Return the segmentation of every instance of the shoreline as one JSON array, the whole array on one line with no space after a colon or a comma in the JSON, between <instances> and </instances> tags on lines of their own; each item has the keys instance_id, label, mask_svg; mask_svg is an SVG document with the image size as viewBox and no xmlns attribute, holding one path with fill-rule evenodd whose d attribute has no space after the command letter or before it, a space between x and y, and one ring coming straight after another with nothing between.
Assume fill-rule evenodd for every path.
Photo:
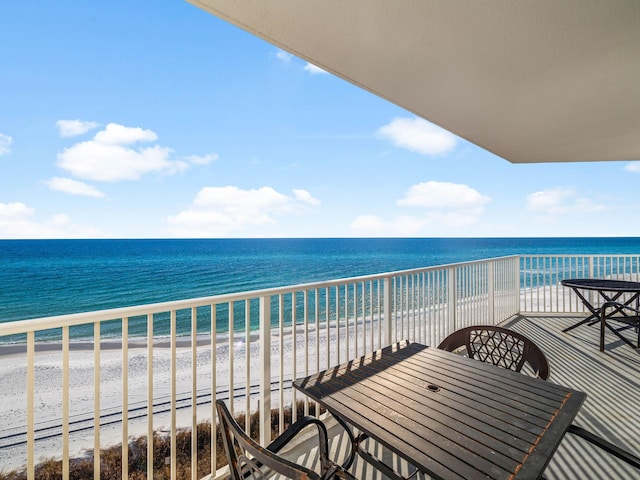
<instances>
[{"instance_id":1,"label":"shoreline","mask_svg":"<svg viewBox=\"0 0 640 480\"><path fill-rule=\"evenodd\" d=\"M27 343L23 342L17 343L0 344L0 359L21 354L26 354L27 350ZM36 341L34 348L36 353L57 352L61 352L63 348L63 344L62 340L53 340L51 341ZM86 338L69 341L69 351L93 351L95 345L92 339ZM112 339L106 338L100 340L100 351L122 350L122 341L114 338ZM141 337L130 337L128 344L129 350L139 350L148 348L147 336ZM158 348L162 349L171 348L171 341L170 337L159 337L154 337L153 349ZM191 347L191 335L176 336L176 347L179 348ZM198 333L195 344L199 347L211 344L211 335L206 333ZM228 340L228 333L220 333L216 335L216 344L219 345ZM250 342L256 341L259 337L259 333L250 333ZM236 333L233 338L240 336L244 339L244 332Z\"/></svg>"},{"instance_id":2,"label":"shoreline","mask_svg":"<svg viewBox=\"0 0 640 480\"><path fill-rule=\"evenodd\" d=\"M191 334L176 337L175 367L171 367L173 352L170 336L158 336L153 338L152 385L154 405L172 399L171 371L175 368L176 396L189 405L176 411L178 428L190 428L193 416L191 402L193 385L197 383L196 395L209 392L215 376L216 396L228 399L231 386L241 392L234 402L240 412L249 407L252 412L257 406L257 396L250 391L247 399L244 393L246 385L255 384L260 377L260 344L258 331L250 331L248 340L246 330L235 330L232 340L227 332L215 334L215 352L211 349L212 337L208 332L196 335L196 349L193 353ZM308 324L308 330L301 324L290 326L283 327L281 344L279 326L270 329L272 379L276 381L282 368L284 389L283 396L285 404L297 397L289 383L293 376L301 376L305 365L325 367L355 356L355 323L348 322L348 335L345 341L347 323L341 318L339 324L335 321ZM4 425L6 434L26 431L26 414L27 344L0 344L0 378L0 423ZM38 341L35 346L35 427L62 421L62 371L63 341ZM69 340L69 366L70 418L81 416L93 418L94 406L95 353L92 338ZM147 337L129 337L127 406L130 411L134 405L145 413L133 420L131 415L127 424L128 438L147 434L147 422L149 367ZM100 341L100 415L122 416L122 340L105 338ZM4 449L0 435L0 465L10 468L21 468L26 462L26 444ZM70 457L77 457L93 448L93 426L69 436ZM52 439L36 440L35 460L61 456L61 436ZM122 442L122 423L117 421L100 427L100 447L108 447ZM358 318L359 339L367 330L367 341L372 328L376 341L366 346L369 351L382 347L377 344L381 318ZM156 414L154 409L152 421L154 431L166 432L171 422L171 413ZM210 401L196 408L198 422L209 420L216 415ZM272 390L272 406L280 401L278 391ZM424 334L437 336L437 331L429 329ZM192 383L194 367L196 371L196 381ZM341 339L338 358L338 333ZM405 311L405 320L413 314Z\"/></svg>"},{"instance_id":3,"label":"shoreline","mask_svg":"<svg viewBox=\"0 0 640 480\"><path fill-rule=\"evenodd\" d=\"M235 331L231 342L227 333L215 335L215 354L211 348L211 334L197 334L195 356L190 335L177 338L175 356L176 397L184 407L176 410L177 428L191 428L192 417L193 367L197 373L197 422L211 420L215 414L213 405L208 398L201 402L201 395L211 393L212 373L215 379L217 398L229 398L230 385L241 390L233 396L238 413L248 406L252 412L257 408L258 397L251 390L247 399L244 393L248 367L249 382L255 385L260 377L260 345L258 332L250 332L247 343L244 331ZM16 442L26 440L27 344L0 345L0 416L4 437L0 434L0 465L4 468L22 468L26 463L26 445ZM279 328L271 328L271 370L274 381L280 368L284 368L283 391L285 404L296 396L290 385L294 365L315 364L316 350L320 355L320 365L326 365L327 342L336 345L337 322L323 323L310 325L306 332L302 325L297 325L294 337L292 326L284 327L281 345ZM93 413L94 409L94 356L93 341L84 339L69 341L69 420L86 419L87 428L69 434L69 450L71 458L81 456L94 447ZM36 389L34 401L36 430L60 426L62 418L62 341L36 343L34 380ZM129 415L127 426L128 438L146 435L148 430L148 349L146 337L129 338L127 410L138 407L141 415ZM100 348L100 415L122 418L122 341L102 339ZM153 346L152 376L154 405L166 404L171 398L172 351L170 337L156 337ZM35 457L37 463L46 458L60 458L62 450L60 433L51 438L35 438ZM100 429L100 444L102 448L122 443L122 422L105 422ZM171 424L171 413L163 411L158 414L154 408L152 419L154 431L166 432ZM359 319L359 328L378 328L378 320ZM279 387L272 386L272 408L279 400ZM353 323L350 323L351 350L353 348ZM336 353L333 347L329 362L334 363ZM230 361L229 348L234 350L234 360ZM341 320L340 330L343 336L345 325ZM344 346L341 346L341 361L345 356ZM4 439L13 437L10 443ZM298 377L303 370L297 370Z\"/></svg>"}]
</instances>

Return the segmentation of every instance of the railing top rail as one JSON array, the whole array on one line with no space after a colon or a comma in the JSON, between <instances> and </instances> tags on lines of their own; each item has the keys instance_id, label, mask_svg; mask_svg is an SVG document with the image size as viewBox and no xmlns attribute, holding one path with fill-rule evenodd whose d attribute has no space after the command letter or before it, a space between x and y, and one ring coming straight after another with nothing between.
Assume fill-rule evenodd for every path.
<instances>
[{"instance_id":1,"label":"railing top rail","mask_svg":"<svg viewBox=\"0 0 640 480\"><path fill-rule=\"evenodd\" d=\"M543 253L539 254L533 253L524 253L517 256L522 257L550 258L554 257L571 258L599 257L640 257L640 253L636 254L635 253L621 254L602 253L590 254L573 254L551 253Z\"/></svg>"},{"instance_id":2,"label":"railing top rail","mask_svg":"<svg viewBox=\"0 0 640 480\"><path fill-rule=\"evenodd\" d=\"M54 316L0 323L0 336L6 336L28 332L112 320L165 312L173 310L180 310L207 306L288 293L342 285L346 284L378 280L398 276L452 268L519 257L518 255L510 255L485 259L410 269L331 280L284 286L258 290L220 294L211 296L148 304Z\"/></svg>"}]
</instances>

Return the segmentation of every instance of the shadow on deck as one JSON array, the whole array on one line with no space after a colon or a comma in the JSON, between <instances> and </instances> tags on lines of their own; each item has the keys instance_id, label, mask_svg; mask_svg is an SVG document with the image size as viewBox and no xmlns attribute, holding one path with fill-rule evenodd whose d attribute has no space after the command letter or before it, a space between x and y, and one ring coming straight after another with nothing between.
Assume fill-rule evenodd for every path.
<instances>
[{"instance_id":1,"label":"shadow on deck","mask_svg":"<svg viewBox=\"0 0 640 480\"><path fill-rule=\"evenodd\" d=\"M631 452L640 453L640 351L631 348L608 331L605 337L605 352L599 352L599 325L582 325L565 334L561 331L577 321L577 317L529 315L519 317L506 325L529 337L545 352L551 367L550 381L586 392L588 396L574 423L594 432L615 444ZM544 474L548 479L621 478L640 479L640 472L627 466L621 462L578 439L568 434L563 441Z\"/></svg>"},{"instance_id":2,"label":"shadow on deck","mask_svg":"<svg viewBox=\"0 0 640 480\"><path fill-rule=\"evenodd\" d=\"M561 330L579 320L575 316L523 315L511 320L503 325L529 337L543 350L551 366L551 374L549 381L574 388L587 393L588 397L576 419L575 423L632 452L640 453L640 351L632 349L609 332L606 337L607 346L605 352L599 352L599 326L584 325L564 334ZM640 479L639 472L580 439L567 434L544 474L547 479ZM327 422L332 436L332 449L345 452L346 440L333 420L328 417ZM352 469L357 478L376 479L384 477L360 460L355 463ZM392 462L400 471L407 472L406 465L380 449L377 453L384 456L387 462ZM309 456L302 454L300 459Z\"/></svg>"}]
</instances>

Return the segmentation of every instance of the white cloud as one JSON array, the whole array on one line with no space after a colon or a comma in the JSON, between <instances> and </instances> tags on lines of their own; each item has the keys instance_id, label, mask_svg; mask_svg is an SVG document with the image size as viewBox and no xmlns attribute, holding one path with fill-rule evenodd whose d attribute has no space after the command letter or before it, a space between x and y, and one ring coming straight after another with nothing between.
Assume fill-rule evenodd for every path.
<instances>
[{"instance_id":1,"label":"white cloud","mask_svg":"<svg viewBox=\"0 0 640 480\"><path fill-rule=\"evenodd\" d=\"M313 75L320 74L328 74L329 72L309 62L305 62L303 70ZM281 50L276 50L275 57L283 63L288 64L296 57L288 52Z\"/></svg>"},{"instance_id":2,"label":"white cloud","mask_svg":"<svg viewBox=\"0 0 640 480\"><path fill-rule=\"evenodd\" d=\"M99 125L97 122L83 121L75 119L77 120L60 120L56 122L56 126L58 127L59 133L61 137L71 137L80 135L85 133L98 127Z\"/></svg>"},{"instance_id":3,"label":"white cloud","mask_svg":"<svg viewBox=\"0 0 640 480\"><path fill-rule=\"evenodd\" d=\"M419 215L408 216L404 215L395 217L390 220L374 215L362 215L353 220L350 226L351 232L357 236L385 236L390 237L413 236L452 236L466 233L467 229L477 223L482 214L482 209L466 209L453 212L439 210L427 211Z\"/></svg>"},{"instance_id":4,"label":"white cloud","mask_svg":"<svg viewBox=\"0 0 640 480\"><path fill-rule=\"evenodd\" d=\"M414 215L400 215L390 220L374 215L360 215L349 225L353 234L366 236L370 235L381 236L442 236L459 234L469 227L478 222L484 212L484 205L491 201L490 197L481 194L467 185L442 182L428 181L411 186L404 196L395 203L399 206L418 207L424 210Z\"/></svg>"},{"instance_id":5,"label":"white cloud","mask_svg":"<svg viewBox=\"0 0 640 480\"><path fill-rule=\"evenodd\" d=\"M128 145L140 142L145 142L154 141L158 139L157 135L151 130L144 130L139 127L128 127L110 122L105 128L105 129L97 133L94 138L94 141L102 144L111 145Z\"/></svg>"},{"instance_id":6,"label":"white cloud","mask_svg":"<svg viewBox=\"0 0 640 480\"><path fill-rule=\"evenodd\" d=\"M305 203L312 205L319 205L321 202L317 199L311 196L311 195L308 191L300 189L294 189L293 192L296 198L302 202Z\"/></svg>"},{"instance_id":7,"label":"white cloud","mask_svg":"<svg viewBox=\"0 0 640 480\"><path fill-rule=\"evenodd\" d=\"M464 184L456 184L445 182L430 181L417 184L410 187L405 196L397 201L398 206L411 206L428 208L433 209L459 209L478 208L491 201L490 197L481 194L476 190Z\"/></svg>"},{"instance_id":8,"label":"white cloud","mask_svg":"<svg viewBox=\"0 0 640 480\"><path fill-rule=\"evenodd\" d=\"M188 162L192 164L199 165L205 165L217 160L219 157L216 153L211 153L201 156L195 155L191 155L183 158Z\"/></svg>"},{"instance_id":9,"label":"white cloud","mask_svg":"<svg viewBox=\"0 0 640 480\"><path fill-rule=\"evenodd\" d=\"M0 203L0 238L30 239L35 238L79 238L94 237L98 236L100 232L96 229L92 227L84 226L73 223L70 217L64 214L56 214L43 221L32 220L35 213L34 209L20 202L13 203Z\"/></svg>"},{"instance_id":10,"label":"white cloud","mask_svg":"<svg viewBox=\"0 0 640 480\"><path fill-rule=\"evenodd\" d=\"M277 59L278 59L286 63L290 62L293 57L293 55L289 53L282 50L278 50L275 55Z\"/></svg>"},{"instance_id":11,"label":"white cloud","mask_svg":"<svg viewBox=\"0 0 640 480\"><path fill-rule=\"evenodd\" d=\"M0 133L0 156L7 154L9 154L11 150L10 147L13 142L13 141L12 137L4 134Z\"/></svg>"},{"instance_id":12,"label":"white cloud","mask_svg":"<svg viewBox=\"0 0 640 480\"><path fill-rule=\"evenodd\" d=\"M106 145L92 141L75 144L58 155L59 166L76 176L84 179L109 182L125 180L135 180L150 172L173 171L184 169L179 163L169 161L170 149L157 146L143 149L136 150L117 145Z\"/></svg>"},{"instance_id":13,"label":"white cloud","mask_svg":"<svg viewBox=\"0 0 640 480\"><path fill-rule=\"evenodd\" d=\"M329 72L315 65L310 63L306 63L305 67L304 65L304 70L309 73L313 75L320 74L328 74Z\"/></svg>"},{"instance_id":14,"label":"white cloud","mask_svg":"<svg viewBox=\"0 0 640 480\"><path fill-rule=\"evenodd\" d=\"M91 140L77 143L59 153L57 157L59 166L79 178L97 181L113 182L124 180L135 180L149 173L161 173L172 174L185 170L188 166L187 162L170 160L171 149L157 145L144 148L130 146L138 142L147 142L156 140L157 136L153 131L127 127L121 125L110 123Z\"/></svg>"},{"instance_id":15,"label":"white cloud","mask_svg":"<svg viewBox=\"0 0 640 480\"><path fill-rule=\"evenodd\" d=\"M72 225L73 224L71 219L68 215L64 214L54 214L49 221L49 225L51 226L58 227L68 227Z\"/></svg>"},{"instance_id":16,"label":"white cloud","mask_svg":"<svg viewBox=\"0 0 640 480\"><path fill-rule=\"evenodd\" d=\"M378 129L377 134L392 141L395 146L413 151L425 155L434 155L447 153L455 148L456 144L456 136L447 131L420 118L395 118L388 124Z\"/></svg>"},{"instance_id":17,"label":"white cloud","mask_svg":"<svg viewBox=\"0 0 640 480\"><path fill-rule=\"evenodd\" d=\"M100 198L105 196L105 194L94 187L85 183L67 178L55 177L45 182L50 189L67 193L74 195L79 195L96 197Z\"/></svg>"},{"instance_id":18,"label":"white cloud","mask_svg":"<svg viewBox=\"0 0 640 480\"><path fill-rule=\"evenodd\" d=\"M236 186L214 187L203 187L196 196L190 208L168 218L167 222L174 235L192 237L205 236L222 237L244 232L252 233L249 229L276 224L276 216L287 213L297 213L304 205L313 204L317 201L307 192L303 190L295 190L293 198L283 194L270 187L262 187L258 189L243 190Z\"/></svg>"},{"instance_id":19,"label":"white cloud","mask_svg":"<svg viewBox=\"0 0 640 480\"><path fill-rule=\"evenodd\" d=\"M640 161L634 161L636 162L631 162L626 165L625 164L624 170L627 171L636 173L640 173Z\"/></svg>"},{"instance_id":20,"label":"white cloud","mask_svg":"<svg viewBox=\"0 0 640 480\"><path fill-rule=\"evenodd\" d=\"M527 196L526 202L526 206L529 211L540 214L553 216L599 212L606 210L605 206L594 202L588 198L580 197L574 188L568 187L557 187L533 193Z\"/></svg>"},{"instance_id":21,"label":"white cloud","mask_svg":"<svg viewBox=\"0 0 640 480\"><path fill-rule=\"evenodd\" d=\"M262 187L258 189L247 190L243 190L235 186L227 186L223 187L205 187L200 190L194 201L195 205L203 207L219 207L231 211L243 212L264 209L275 209L280 208L288 204L290 200L287 196L278 192L270 187Z\"/></svg>"},{"instance_id":22,"label":"white cloud","mask_svg":"<svg viewBox=\"0 0 640 480\"><path fill-rule=\"evenodd\" d=\"M26 205L20 202L16 202L12 203L0 203L0 221L12 218L20 218L29 216L33 214L34 210Z\"/></svg>"}]
</instances>

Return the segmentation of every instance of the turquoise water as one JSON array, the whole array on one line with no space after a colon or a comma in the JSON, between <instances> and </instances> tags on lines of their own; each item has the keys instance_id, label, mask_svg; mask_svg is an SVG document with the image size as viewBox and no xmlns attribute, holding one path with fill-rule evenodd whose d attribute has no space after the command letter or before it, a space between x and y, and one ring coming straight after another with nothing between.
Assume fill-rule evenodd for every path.
<instances>
[{"instance_id":1,"label":"turquoise water","mask_svg":"<svg viewBox=\"0 0 640 480\"><path fill-rule=\"evenodd\" d=\"M429 238L425 239L318 239L130 240L0 240L0 323L39 317L175 300L369 274L516 254L585 254L640 253L640 238Z\"/></svg>"}]
</instances>

